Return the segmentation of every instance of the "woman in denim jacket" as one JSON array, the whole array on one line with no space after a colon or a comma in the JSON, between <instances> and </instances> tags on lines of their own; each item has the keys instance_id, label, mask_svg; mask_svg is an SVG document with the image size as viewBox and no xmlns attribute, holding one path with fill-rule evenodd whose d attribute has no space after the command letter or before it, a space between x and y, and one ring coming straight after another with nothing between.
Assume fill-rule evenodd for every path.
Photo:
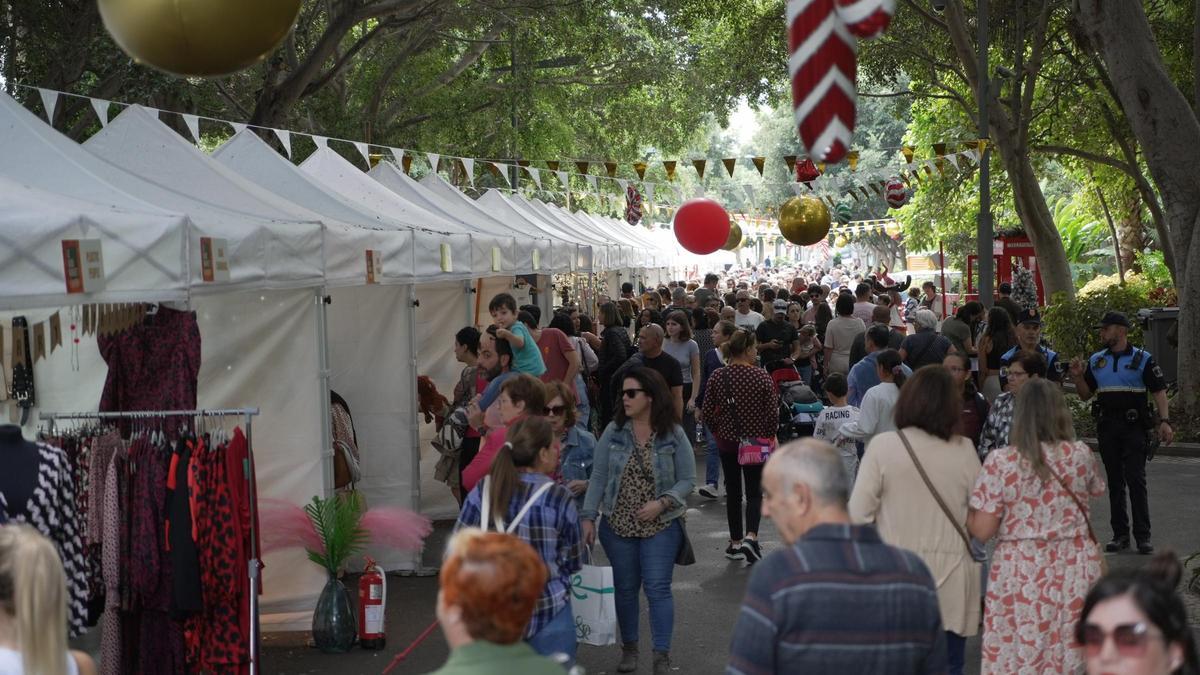
<instances>
[{"instance_id":1,"label":"woman in denim jacket","mask_svg":"<svg viewBox=\"0 0 1200 675\"><path fill-rule=\"evenodd\" d=\"M593 467L580 515L585 543L590 545L595 538L597 513L603 513L598 535L613 569L616 611L623 644L617 672L633 672L637 667L638 646L639 590L644 589L649 605L655 675L670 673L669 649L675 617L671 588L673 568L684 536L679 518L686 511L686 496L692 492L695 482L695 461L692 448L675 417L673 400L662 376L649 368L632 368L623 379L620 405L595 448Z\"/></svg>"},{"instance_id":2,"label":"woman in denim jacket","mask_svg":"<svg viewBox=\"0 0 1200 675\"><path fill-rule=\"evenodd\" d=\"M593 455L596 443L595 437L583 427L578 425L576 400L569 387L560 381L551 381L545 385L547 402L543 413L550 423L560 447L559 482L569 489L575 498L577 508L581 508L593 465Z\"/></svg>"}]
</instances>

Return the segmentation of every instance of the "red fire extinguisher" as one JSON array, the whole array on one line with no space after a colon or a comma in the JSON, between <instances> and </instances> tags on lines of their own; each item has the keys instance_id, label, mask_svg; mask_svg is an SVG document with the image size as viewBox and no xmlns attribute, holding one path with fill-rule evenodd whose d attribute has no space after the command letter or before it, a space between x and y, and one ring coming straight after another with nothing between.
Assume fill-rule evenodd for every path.
<instances>
[{"instance_id":1,"label":"red fire extinguisher","mask_svg":"<svg viewBox=\"0 0 1200 675\"><path fill-rule=\"evenodd\" d=\"M386 585L386 573L368 556L364 572L359 581L359 643L361 648L371 650L380 650L386 646L385 625Z\"/></svg>"}]
</instances>

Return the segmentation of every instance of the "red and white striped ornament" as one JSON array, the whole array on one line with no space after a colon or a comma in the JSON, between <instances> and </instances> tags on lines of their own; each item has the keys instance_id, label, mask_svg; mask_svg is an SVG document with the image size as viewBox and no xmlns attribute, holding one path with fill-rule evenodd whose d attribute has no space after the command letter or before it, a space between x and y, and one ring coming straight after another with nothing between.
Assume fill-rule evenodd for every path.
<instances>
[{"instance_id":1,"label":"red and white striped ornament","mask_svg":"<svg viewBox=\"0 0 1200 675\"><path fill-rule=\"evenodd\" d=\"M903 182L898 178L892 178L887 181L885 188L885 199L889 207L894 208L900 208L908 203L911 195Z\"/></svg>"},{"instance_id":2,"label":"red and white striped ornament","mask_svg":"<svg viewBox=\"0 0 1200 675\"><path fill-rule=\"evenodd\" d=\"M813 159L822 162L837 162L844 158L850 147L856 118L856 35L875 38L886 28L895 9L895 0L788 0L787 15L789 50L789 74L792 86L794 116L801 139Z\"/></svg>"}]
</instances>

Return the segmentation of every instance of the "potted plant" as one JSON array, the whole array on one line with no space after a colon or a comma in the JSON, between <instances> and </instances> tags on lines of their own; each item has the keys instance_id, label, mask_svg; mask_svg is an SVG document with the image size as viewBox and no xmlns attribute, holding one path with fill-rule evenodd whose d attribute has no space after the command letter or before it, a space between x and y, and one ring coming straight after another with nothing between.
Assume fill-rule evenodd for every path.
<instances>
[{"instance_id":1,"label":"potted plant","mask_svg":"<svg viewBox=\"0 0 1200 675\"><path fill-rule=\"evenodd\" d=\"M313 614L312 633L316 647L326 653L344 653L352 647L357 635L357 624L348 591L337 575L352 556L362 552L370 538L362 522L365 511L361 497L356 491L327 498L315 497L303 508L321 544L320 549L306 548L308 559L326 569L328 578Z\"/></svg>"}]
</instances>

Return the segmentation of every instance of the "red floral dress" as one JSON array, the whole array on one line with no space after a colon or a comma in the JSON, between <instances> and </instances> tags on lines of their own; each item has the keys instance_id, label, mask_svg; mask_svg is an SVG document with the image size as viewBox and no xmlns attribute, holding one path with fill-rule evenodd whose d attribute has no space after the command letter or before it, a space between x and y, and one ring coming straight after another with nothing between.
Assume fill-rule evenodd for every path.
<instances>
[{"instance_id":1,"label":"red floral dress","mask_svg":"<svg viewBox=\"0 0 1200 675\"><path fill-rule=\"evenodd\" d=\"M982 673L1074 673L1083 671L1082 657L1074 646L1073 630L1089 588L1100 575L1100 553L1088 535L1088 518L1053 477L1043 482L1012 446L995 450L988 455L970 498L970 507L1001 518L989 579L984 622ZM1085 443L1061 443L1056 446L1042 445L1049 468L1060 477L1086 507L1089 498L1104 495L1106 488L1097 460Z\"/></svg>"}]
</instances>

